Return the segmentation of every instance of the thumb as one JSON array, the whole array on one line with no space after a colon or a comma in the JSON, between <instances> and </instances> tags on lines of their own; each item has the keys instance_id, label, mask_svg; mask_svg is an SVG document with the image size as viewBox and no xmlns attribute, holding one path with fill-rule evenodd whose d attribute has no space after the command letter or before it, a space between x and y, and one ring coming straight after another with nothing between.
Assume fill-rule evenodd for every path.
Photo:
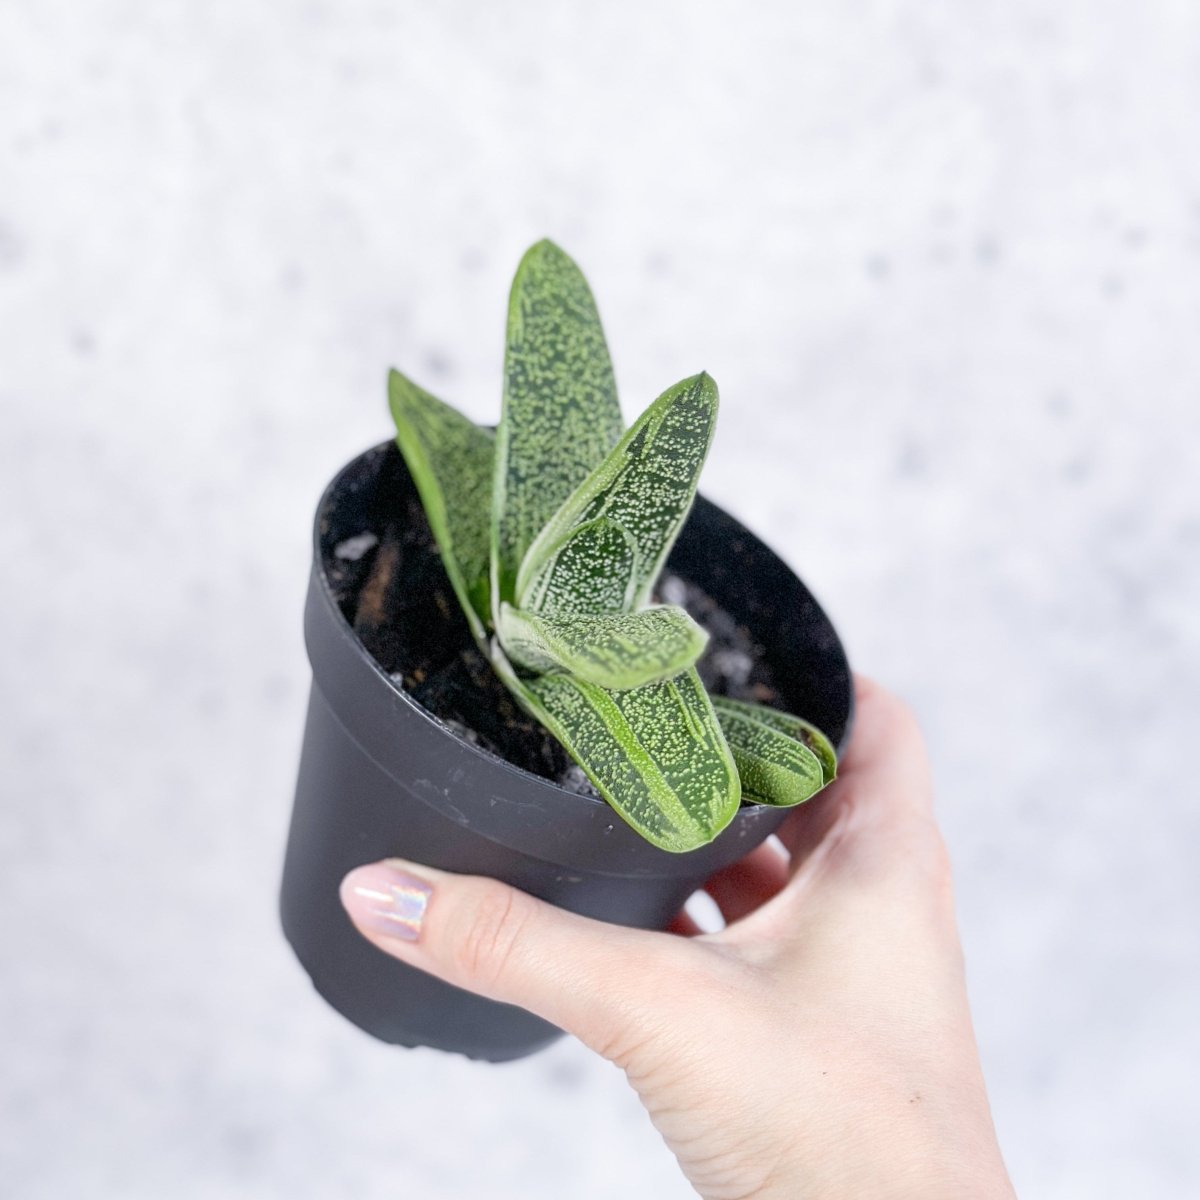
<instances>
[{"instance_id":1,"label":"thumb","mask_svg":"<svg viewBox=\"0 0 1200 1200\"><path fill-rule=\"evenodd\" d=\"M566 912L494 879L454 874L392 858L353 870L341 882L341 901L358 931L385 953L454 985L498 1001L518 1005L564 1029L607 1058L617 1058L628 1038L644 1026L685 939L616 926Z\"/></svg>"}]
</instances>

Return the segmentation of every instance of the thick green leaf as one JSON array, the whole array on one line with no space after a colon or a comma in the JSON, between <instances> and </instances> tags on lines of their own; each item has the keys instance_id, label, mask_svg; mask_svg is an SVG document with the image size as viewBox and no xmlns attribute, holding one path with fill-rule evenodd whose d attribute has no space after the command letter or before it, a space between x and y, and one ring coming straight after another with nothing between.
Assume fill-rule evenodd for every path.
<instances>
[{"instance_id":1,"label":"thick green leaf","mask_svg":"<svg viewBox=\"0 0 1200 1200\"><path fill-rule=\"evenodd\" d=\"M627 611L635 576L636 551L632 538L619 523L606 517L601 517L570 530L548 551L545 564L529 587L526 598L528 611L549 615L565 613L617 613Z\"/></svg>"},{"instance_id":2,"label":"thick green leaf","mask_svg":"<svg viewBox=\"0 0 1200 1200\"><path fill-rule=\"evenodd\" d=\"M417 488L448 575L476 638L484 642L489 616L489 529L487 516L492 484L493 436L392 369L389 376L389 403L397 429L397 441Z\"/></svg>"},{"instance_id":3,"label":"thick green leaf","mask_svg":"<svg viewBox=\"0 0 1200 1200\"><path fill-rule=\"evenodd\" d=\"M678 854L708 843L732 820L741 799L737 772L701 681L693 668L673 679L625 692L610 692L562 673L520 681L499 651L493 656L498 672L530 712L560 740L604 798L628 824L656 846Z\"/></svg>"},{"instance_id":4,"label":"thick green leaf","mask_svg":"<svg viewBox=\"0 0 1200 1200\"><path fill-rule=\"evenodd\" d=\"M638 419L599 467L591 473L553 516L526 554L517 581L517 606L529 609L528 597L538 589L540 575L567 532L601 516L617 521L630 535L636 547L634 584L628 602L630 609L640 608L647 600L664 561L693 503L697 480L711 441L718 407L716 383L704 372L668 389Z\"/></svg>"},{"instance_id":5,"label":"thick green leaf","mask_svg":"<svg viewBox=\"0 0 1200 1200\"><path fill-rule=\"evenodd\" d=\"M815 754L800 742L768 725L718 710L718 718L733 755L746 800L776 806L791 806L807 800L824 786L822 766Z\"/></svg>"},{"instance_id":6,"label":"thick green leaf","mask_svg":"<svg viewBox=\"0 0 1200 1200\"><path fill-rule=\"evenodd\" d=\"M671 677L694 665L708 641L708 635L681 607L655 606L632 613L537 615L502 604L496 633L509 660L535 673L563 671L608 690L628 690Z\"/></svg>"},{"instance_id":7,"label":"thick green leaf","mask_svg":"<svg viewBox=\"0 0 1200 1200\"><path fill-rule=\"evenodd\" d=\"M514 600L517 570L528 548L548 519L601 461L620 437L623 427L610 358L592 294L576 264L554 244L542 240L525 253L514 278L509 305L502 414L498 428L492 508L492 584L497 600Z\"/></svg>"},{"instance_id":8,"label":"thick green leaf","mask_svg":"<svg viewBox=\"0 0 1200 1200\"><path fill-rule=\"evenodd\" d=\"M838 777L838 751L834 750L832 742L810 721L762 704L751 704L725 696L713 696L713 707L721 722L721 726L732 746L734 738L730 731L734 724L745 722L765 726L809 750L821 767L822 784L828 784Z\"/></svg>"}]
</instances>

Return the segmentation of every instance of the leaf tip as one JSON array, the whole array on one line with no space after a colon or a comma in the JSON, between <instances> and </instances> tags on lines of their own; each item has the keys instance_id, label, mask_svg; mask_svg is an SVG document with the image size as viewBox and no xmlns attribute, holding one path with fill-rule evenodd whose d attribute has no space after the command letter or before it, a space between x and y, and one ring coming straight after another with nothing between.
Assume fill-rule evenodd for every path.
<instances>
[{"instance_id":1,"label":"leaf tip","mask_svg":"<svg viewBox=\"0 0 1200 1200\"><path fill-rule=\"evenodd\" d=\"M549 238L542 238L530 246L523 254L517 269L518 277L534 266L563 265L575 266L573 261L562 248Z\"/></svg>"},{"instance_id":2,"label":"leaf tip","mask_svg":"<svg viewBox=\"0 0 1200 1200\"><path fill-rule=\"evenodd\" d=\"M706 399L711 401L714 406L719 402L719 390L715 380L708 372L703 370L693 377L692 381L698 393Z\"/></svg>"},{"instance_id":3,"label":"leaf tip","mask_svg":"<svg viewBox=\"0 0 1200 1200\"><path fill-rule=\"evenodd\" d=\"M388 369L387 386L389 405L394 413L412 394L416 385L397 369L392 367Z\"/></svg>"}]
</instances>

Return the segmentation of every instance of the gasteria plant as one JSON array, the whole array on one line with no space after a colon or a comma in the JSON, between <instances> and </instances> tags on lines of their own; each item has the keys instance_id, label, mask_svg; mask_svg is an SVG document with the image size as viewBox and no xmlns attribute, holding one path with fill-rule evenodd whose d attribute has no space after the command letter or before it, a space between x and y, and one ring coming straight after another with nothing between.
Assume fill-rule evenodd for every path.
<instances>
[{"instance_id":1,"label":"gasteria plant","mask_svg":"<svg viewBox=\"0 0 1200 1200\"><path fill-rule=\"evenodd\" d=\"M667 851L685 852L711 841L731 820L741 801L787 806L807 800L836 775L836 756L828 737L799 717L724 697L709 697L695 668L708 636L680 606L650 604L653 587L692 504L719 407L716 383L705 373L681 381L660 395L627 431L623 425L607 346L590 289L575 263L554 244L542 240L527 252L518 267L509 302L502 410L496 433L476 425L393 369L388 381L398 443L421 498L446 570L476 640L518 702L559 740L607 802L643 837Z\"/></svg>"}]
</instances>

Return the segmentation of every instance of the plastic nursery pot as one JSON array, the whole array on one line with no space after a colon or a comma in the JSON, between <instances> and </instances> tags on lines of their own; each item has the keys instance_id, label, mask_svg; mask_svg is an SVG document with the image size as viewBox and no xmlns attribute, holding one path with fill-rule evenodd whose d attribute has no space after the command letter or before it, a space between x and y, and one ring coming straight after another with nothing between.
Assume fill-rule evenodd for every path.
<instances>
[{"instance_id":1,"label":"plastic nursery pot","mask_svg":"<svg viewBox=\"0 0 1200 1200\"><path fill-rule=\"evenodd\" d=\"M561 1031L523 1010L480 998L407 967L375 948L354 930L338 900L339 881L354 866L394 855L455 872L490 875L574 912L634 927L664 928L708 876L744 855L778 828L787 810L744 805L715 842L687 854L667 854L644 841L600 799L575 793L472 745L415 701L368 653L339 605L334 548L379 526L381 510L396 511L397 492L413 492L411 480L392 442L356 457L329 485L318 508L304 627L313 681L282 884L281 913L285 934L318 991L336 1010L378 1039L406 1046L429 1046L495 1062L522 1057L550 1043ZM776 555L721 509L699 497L669 560L668 569L698 587L752 633L774 678L778 706L814 721L839 745L846 740L852 712L852 677L838 635L808 590Z\"/></svg>"}]
</instances>

